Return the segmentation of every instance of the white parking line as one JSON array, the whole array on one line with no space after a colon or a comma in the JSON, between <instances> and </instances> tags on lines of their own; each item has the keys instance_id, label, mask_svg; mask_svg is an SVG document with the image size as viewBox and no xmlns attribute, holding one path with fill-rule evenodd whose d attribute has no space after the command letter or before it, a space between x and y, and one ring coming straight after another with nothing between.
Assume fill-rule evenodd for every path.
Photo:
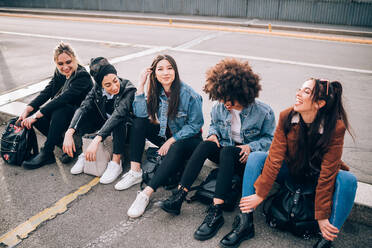
<instances>
[{"instance_id":1,"label":"white parking line","mask_svg":"<svg viewBox=\"0 0 372 248\"><path fill-rule=\"evenodd\" d=\"M296 65L326 69L345 71L352 72L367 74L372 74L372 70L367 70L351 68L334 66L328 65L316 64L304 62L296 61L285 60L270 58L252 56L237 54L218 52L208 51L198 50L188 49L176 48L172 48L171 50L183 52L188 53L193 53L200 54L217 56L224 57L232 57L252 60L263 61L267 62L285 64Z\"/></svg>"}]
</instances>

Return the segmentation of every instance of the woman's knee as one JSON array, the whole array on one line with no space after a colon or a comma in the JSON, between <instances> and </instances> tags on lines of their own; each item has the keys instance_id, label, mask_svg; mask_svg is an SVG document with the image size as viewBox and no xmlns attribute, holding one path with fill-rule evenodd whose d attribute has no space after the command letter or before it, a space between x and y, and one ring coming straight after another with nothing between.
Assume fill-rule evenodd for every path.
<instances>
[{"instance_id":1,"label":"woman's knee","mask_svg":"<svg viewBox=\"0 0 372 248\"><path fill-rule=\"evenodd\" d=\"M346 190L350 190L353 192L355 192L357 188L357 178L351 173L347 171L340 170L337 175L336 180L336 187L341 187L345 189Z\"/></svg>"},{"instance_id":2,"label":"woman's knee","mask_svg":"<svg viewBox=\"0 0 372 248\"><path fill-rule=\"evenodd\" d=\"M262 152L258 151L259 152L251 152L248 157L246 164L246 170L249 169L254 169L259 168L263 169L262 168L268 155L266 152Z\"/></svg>"}]
</instances>

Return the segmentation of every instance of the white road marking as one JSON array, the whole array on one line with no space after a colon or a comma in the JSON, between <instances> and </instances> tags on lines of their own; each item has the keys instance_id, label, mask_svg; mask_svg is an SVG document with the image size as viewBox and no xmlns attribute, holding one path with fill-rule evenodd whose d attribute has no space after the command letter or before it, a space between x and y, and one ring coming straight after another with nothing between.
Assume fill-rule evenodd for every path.
<instances>
[{"instance_id":1,"label":"white road marking","mask_svg":"<svg viewBox=\"0 0 372 248\"><path fill-rule=\"evenodd\" d=\"M227 33L228 32L215 32L210 34L209 34L205 36L202 36L193 40L192 40L174 48L175 49L187 49L191 47L195 46L205 41L209 40Z\"/></svg>"},{"instance_id":2,"label":"white road marking","mask_svg":"<svg viewBox=\"0 0 372 248\"><path fill-rule=\"evenodd\" d=\"M218 52L208 51L198 50L188 49L172 48L171 50L189 53L193 53L200 54L217 56L226 57L231 57L247 59L251 60L264 61L274 63L287 64L294 65L298 65L302 66L319 68L326 69L336 70L366 74L372 74L372 70L367 70L351 68L334 66L328 65L317 64L297 61L285 60L270 58L251 56L238 54L228 53Z\"/></svg>"},{"instance_id":3,"label":"white road marking","mask_svg":"<svg viewBox=\"0 0 372 248\"><path fill-rule=\"evenodd\" d=\"M38 34L26 33L12 32L4 31L0 31L0 34L16 35L21 36L31 37L38 38L43 38L61 40L79 41L82 42L101 43L116 45L125 46L141 47L146 48L154 48L154 46L138 44L134 44L121 42L107 41L101 40L87 39L71 37L57 36Z\"/></svg>"}]
</instances>

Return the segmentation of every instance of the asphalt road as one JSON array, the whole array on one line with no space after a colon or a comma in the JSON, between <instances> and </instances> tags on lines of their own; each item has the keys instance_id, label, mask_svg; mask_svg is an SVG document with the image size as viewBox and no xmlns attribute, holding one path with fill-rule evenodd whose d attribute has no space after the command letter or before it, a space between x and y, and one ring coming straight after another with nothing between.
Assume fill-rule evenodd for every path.
<instances>
[{"instance_id":1,"label":"asphalt road","mask_svg":"<svg viewBox=\"0 0 372 248\"><path fill-rule=\"evenodd\" d=\"M309 77L326 78L342 82L344 86L345 101L351 123L356 135L355 144L349 136L346 136L343 159L349 164L360 181L372 183L372 170L370 166L372 159L372 134L369 129L372 118L372 86L372 45L367 45L268 35L258 35L236 32L182 28L120 24L99 21L74 21L0 16L0 94L38 82L51 76L54 69L52 58L54 48L60 40L71 43L83 64L87 64L91 57L104 56L114 60L119 75L136 83L140 71L151 63L156 53L169 53L176 59L182 80L189 84L204 96L203 109L205 114L206 130L210 119L209 115L212 104L201 90L204 83L205 71L224 57L236 57L250 61L253 68L262 78L263 89L259 99L271 105L276 114L293 103L296 89ZM144 217L134 220L127 218L126 212L135 197L138 186L124 192L114 191L113 185L97 185L69 205L67 211L42 225L18 246L21 247L216 247L217 242L231 227L234 213L225 214L226 223L215 239L201 243L194 240L191 235L204 217L204 206L197 203L184 206L182 216L171 217L159 209L152 203ZM85 175L73 176L68 173L71 165L65 166L57 160L56 164L33 171L25 171L19 168L0 165L0 236L6 233L85 184L91 181L92 177ZM309 247L315 240L305 241L266 227L261 212L256 211L256 239L243 243L242 247ZM372 228L348 221L336 243L340 247L372 247ZM154 202L170 194L162 190L155 194ZM23 101L28 102L31 97L24 97Z\"/></svg>"}]
</instances>

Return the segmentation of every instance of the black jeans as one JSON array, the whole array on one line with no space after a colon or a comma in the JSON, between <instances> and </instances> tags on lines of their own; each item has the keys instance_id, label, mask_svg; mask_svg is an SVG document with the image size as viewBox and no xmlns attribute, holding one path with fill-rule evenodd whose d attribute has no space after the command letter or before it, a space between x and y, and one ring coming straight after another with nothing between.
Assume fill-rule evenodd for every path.
<instances>
[{"instance_id":1,"label":"black jeans","mask_svg":"<svg viewBox=\"0 0 372 248\"><path fill-rule=\"evenodd\" d=\"M34 126L47 138L43 150L47 153L53 153L55 145L62 147L64 135L71 121L76 108L71 105L66 105L56 109L49 115L45 115L34 123Z\"/></svg>"},{"instance_id":2,"label":"black jeans","mask_svg":"<svg viewBox=\"0 0 372 248\"><path fill-rule=\"evenodd\" d=\"M243 177L245 165L239 162L241 149L234 146L218 147L216 143L211 141L204 141L198 145L187 164L181 180L180 184L189 190L203 167L204 163L207 158L216 163L219 164L219 170L217 178L216 187L214 197L220 199L225 200L228 193L230 192L232 180L234 173L236 173Z\"/></svg>"},{"instance_id":3,"label":"black jeans","mask_svg":"<svg viewBox=\"0 0 372 248\"><path fill-rule=\"evenodd\" d=\"M105 121L98 111L91 111L83 116L76 131L76 135L82 136L85 134L95 133L97 131L104 125L106 120ZM115 126L112 131L113 141L113 154L124 154L125 147L125 143L127 136L127 128L124 121Z\"/></svg>"},{"instance_id":4,"label":"black jeans","mask_svg":"<svg viewBox=\"0 0 372 248\"><path fill-rule=\"evenodd\" d=\"M192 154L194 150L202 140L201 136L200 134L196 136L176 141L170 148L149 184L149 185L155 192L158 187L162 185L169 176L177 172L184 161L188 160ZM160 147L166 140L158 135L160 125L158 124L151 123L148 118L135 118L130 134L130 157L131 161L141 163L142 155L144 148L146 138L155 145Z\"/></svg>"}]
</instances>

